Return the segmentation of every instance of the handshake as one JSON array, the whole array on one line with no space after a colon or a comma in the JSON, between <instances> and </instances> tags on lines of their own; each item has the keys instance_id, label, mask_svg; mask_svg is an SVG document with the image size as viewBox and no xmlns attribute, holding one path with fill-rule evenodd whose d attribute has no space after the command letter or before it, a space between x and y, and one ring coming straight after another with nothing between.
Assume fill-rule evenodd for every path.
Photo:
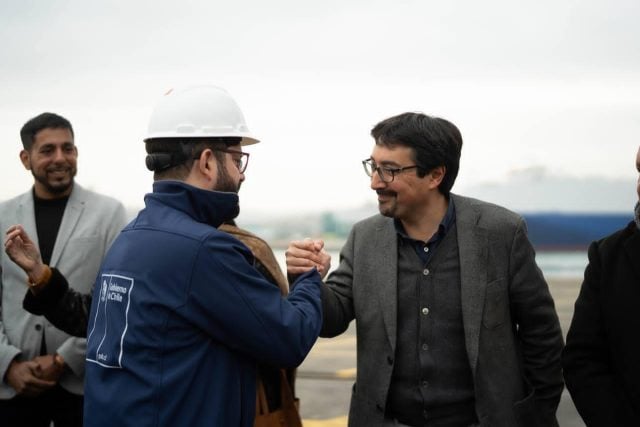
<instances>
[{"instance_id":1,"label":"handshake","mask_svg":"<svg viewBox=\"0 0 640 427\"><path fill-rule=\"evenodd\" d=\"M315 267L323 278L325 277L330 268L331 261L331 257L324 249L324 240L307 238L305 239L291 242L285 253L288 274L294 276L304 273Z\"/></svg>"}]
</instances>

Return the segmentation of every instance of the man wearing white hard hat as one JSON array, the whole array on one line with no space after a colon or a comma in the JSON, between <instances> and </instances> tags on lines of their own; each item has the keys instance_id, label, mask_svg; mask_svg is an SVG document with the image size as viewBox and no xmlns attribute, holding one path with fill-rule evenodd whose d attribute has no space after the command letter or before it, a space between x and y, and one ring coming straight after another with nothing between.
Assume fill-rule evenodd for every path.
<instances>
[{"instance_id":1,"label":"man wearing white hard hat","mask_svg":"<svg viewBox=\"0 0 640 427\"><path fill-rule=\"evenodd\" d=\"M147 167L154 172L153 192L145 196L145 207L118 237L106 257L96 280L87 334L87 359L85 401L85 426L252 426L255 408L256 364L262 362L284 367L299 365L314 343L321 327L320 276L315 270L302 276L286 298L253 267L253 256L248 248L234 237L217 229L221 224L234 218L239 212L237 191L244 178L248 154L241 151L243 146L259 142L248 131L242 113L233 99L221 88L201 86L168 92L153 112L146 139Z\"/></svg>"}]
</instances>

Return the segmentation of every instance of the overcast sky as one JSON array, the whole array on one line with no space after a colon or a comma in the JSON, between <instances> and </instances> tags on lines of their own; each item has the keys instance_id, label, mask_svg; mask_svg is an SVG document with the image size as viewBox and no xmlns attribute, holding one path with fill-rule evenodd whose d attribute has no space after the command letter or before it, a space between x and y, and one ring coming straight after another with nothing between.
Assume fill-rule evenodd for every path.
<instances>
[{"instance_id":1,"label":"overcast sky","mask_svg":"<svg viewBox=\"0 0 640 427\"><path fill-rule=\"evenodd\" d=\"M73 122L79 154L78 183L121 199L127 206L141 206L143 195L151 189L152 175L145 169L143 137L152 108L167 89L188 84L210 83L226 88L243 109L249 128L262 142L246 149L252 154L240 198L243 212L303 212L356 207L375 199L359 162L371 153L370 128L382 119L406 111L419 111L448 118L461 129L464 140L460 175L453 191L483 197L482 188L511 187L509 191L485 193L508 207L520 210L522 201L508 194L527 194L527 186L550 181L581 183L603 182L626 188L614 193L595 186L578 191L585 197L545 197L545 191L533 191L526 204L545 210L592 210L596 199L605 210L628 210L635 199L635 154L640 144L640 7L638 0L604 1L424 1L329 0L312 2L298 0L244 1L63 1L0 1L0 201L29 189L33 177L19 164L19 129L26 120L46 110L62 114Z\"/></svg>"}]
</instances>

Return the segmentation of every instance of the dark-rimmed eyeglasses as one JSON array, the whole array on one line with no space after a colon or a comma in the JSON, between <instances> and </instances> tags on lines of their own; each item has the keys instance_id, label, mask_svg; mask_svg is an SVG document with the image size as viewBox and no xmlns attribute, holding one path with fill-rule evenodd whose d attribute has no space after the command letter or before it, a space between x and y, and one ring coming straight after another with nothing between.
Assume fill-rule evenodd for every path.
<instances>
[{"instance_id":1,"label":"dark-rimmed eyeglasses","mask_svg":"<svg viewBox=\"0 0 640 427\"><path fill-rule=\"evenodd\" d=\"M380 180L386 183L391 183L394 179L396 175L410 169L420 168L420 166L416 165L407 166L398 168L385 166L379 166L370 158L369 158L362 161L365 172L367 176L372 177L374 172L377 172Z\"/></svg>"},{"instance_id":2,"label":"dark-rimmed eyeglasses","mask_svg":"<svg viewBox=\"0 0 640 427\"><path fill-rule=\"evenodd\" d=\"M235 165L238 169L240 173L244 173L248 165L249 157L249 153L238 150L224 149L215 149L218 151L227 153L232 154L232 159Z\"/></svg>"},{"instance_id":3,"label":"dark-rimmed eyeglasses","mask_svg":"<svg viewBox=\"0 0 640 427\"><path fill-rule=\"evenodd\" d=\"M240 173L244 173L248 165L249 157L249 153L244 152L237 150L217 148L214 148L211 150L232 154L232 160ZM194 157L194 159L199 159L201 154L201 153Z\"/></svg>"}]
</instances>

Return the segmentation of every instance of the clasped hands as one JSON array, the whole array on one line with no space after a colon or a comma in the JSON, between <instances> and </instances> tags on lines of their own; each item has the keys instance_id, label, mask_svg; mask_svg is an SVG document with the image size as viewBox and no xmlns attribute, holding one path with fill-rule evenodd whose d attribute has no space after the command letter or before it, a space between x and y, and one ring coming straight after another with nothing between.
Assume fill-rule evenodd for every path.
<instances>
[{"instance_id":1,"label":"clasped hands","mask_svg":"<svg viewBox=\"0 0 640 427\"><path fill-rule=\"evenodd\" d=\"M9 385L20 395L30 397L34 397L55 386L64 370L65 365L64 360L59 354L54 355L50 354L35 357L34 359L26 361L21 361L14 359L10 364L5 375L5 381Z\"/></svg>"},{"instance_id":2,"label":"clasped hands","mask_svg":"<svg viewBox=\"0 0 640 427\"><path fill-rule=\"evenodd\" d=\"M307 238L303 240L292 241L285 252L287 271L289 275L297 276L310 270L315 267L323 279L330 269L331 257L324 249L324 240Z\"/></svg>"}]
</instances>

